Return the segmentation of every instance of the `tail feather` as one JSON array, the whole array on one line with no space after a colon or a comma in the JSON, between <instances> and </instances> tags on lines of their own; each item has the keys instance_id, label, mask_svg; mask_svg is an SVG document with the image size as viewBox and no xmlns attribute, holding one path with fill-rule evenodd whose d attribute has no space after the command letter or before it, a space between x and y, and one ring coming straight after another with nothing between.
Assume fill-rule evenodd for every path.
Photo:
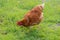
<instances>
[{"instance_id":1,"label":"tail feather","mask_svg":"<svg viewBox=\"0 0 60 40\"><path fill-rule=\"evenodd\" d=\"M42 3L41 5L44 9L45 4L45 0L42 0Z\"/></svg>"},{"instance_id":2,"label":"tail feather","mask_svg":"<svg viewBox=\"0 0 60 40\"><path fill-rule=\"evenodd\" d=\"M44 8L45 4L44 2L43 4L40 5Z\"/></svg>"}]
</instances>

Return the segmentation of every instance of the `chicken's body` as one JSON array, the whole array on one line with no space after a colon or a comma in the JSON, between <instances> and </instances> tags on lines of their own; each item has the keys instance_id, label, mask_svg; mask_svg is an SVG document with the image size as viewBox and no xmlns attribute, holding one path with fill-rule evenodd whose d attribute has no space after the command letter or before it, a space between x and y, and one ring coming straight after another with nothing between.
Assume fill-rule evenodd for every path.
<instances>
[{"instance_id":1,"label":"chicken's body","mask_svg":"<svg viewBox=\"0 0 60 40\"><path fill-rule=\"evenodd\" d=\"M16 23L21 26L21 25L24 26L30 26L35 25L40 23L43 18L43 12L42 14L43 10L43 6L42 5L38 5L31 10L24 16L23 20L22 20Z\"/></svg>"}]
</instances>

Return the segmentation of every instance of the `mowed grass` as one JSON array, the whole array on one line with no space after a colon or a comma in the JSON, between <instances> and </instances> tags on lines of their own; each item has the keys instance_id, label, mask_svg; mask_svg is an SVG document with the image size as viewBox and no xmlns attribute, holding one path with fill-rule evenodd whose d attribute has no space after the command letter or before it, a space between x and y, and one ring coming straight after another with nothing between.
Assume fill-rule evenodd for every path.
<instances>
[{"instance_id":1,"label":"mowed grass","mask_svg":"<svg viewBox=\"0 0 60 40\"><path fill-rule=\"evenodd\" d=\"M46 0L46 2L44 10L44 18L42 22L38 25L33 26L33 28L29 28L23 27L17 25L16 22L22 19L26 13L30 10L36 5L41 4L41 0L40 1L38 0L0 0L0 40L60 40L60 0Z\"/></svg>"}]
</instances>

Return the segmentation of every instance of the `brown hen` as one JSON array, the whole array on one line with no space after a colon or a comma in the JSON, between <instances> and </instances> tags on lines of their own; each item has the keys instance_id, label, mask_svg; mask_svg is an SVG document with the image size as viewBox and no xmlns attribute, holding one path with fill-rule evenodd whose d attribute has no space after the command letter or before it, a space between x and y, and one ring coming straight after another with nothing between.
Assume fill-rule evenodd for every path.
<instances>
[{"instance_id":1,"label":"brown hen","mask_svg":"<svg viewBox=\"0 0 60 40\"><path fill-rule=\"evenodd\" d=\"M25 27L29 26L32 26L38 24L42 21L43 17L43 13L42 13L44 8L44 4L40 4L42 5L38 5L36 6L26 14L22 20L17 22L17 25L22 26L27 26Z\"/></svg>"}]
</instances>

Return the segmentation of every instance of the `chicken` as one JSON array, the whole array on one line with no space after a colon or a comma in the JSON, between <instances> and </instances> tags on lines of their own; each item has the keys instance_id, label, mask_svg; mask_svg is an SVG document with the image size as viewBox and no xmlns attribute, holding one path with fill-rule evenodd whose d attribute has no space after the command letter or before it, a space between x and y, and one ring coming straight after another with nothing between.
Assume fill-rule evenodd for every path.
<instances>
[{"instance_id":1,"label":"chicken","mask_svg":"<svg viewBox=\"0 0 60 40\"><path fill-rule=\"evenodd\" d=\"M17 22L17 25L22 26L26 26L24 27L36 25L40 23L41 22L43 18L43 14L44 4L40 4L42 5L38 5L36 6L26 14L22 20Z\"/></svg>"}]
</instances>

